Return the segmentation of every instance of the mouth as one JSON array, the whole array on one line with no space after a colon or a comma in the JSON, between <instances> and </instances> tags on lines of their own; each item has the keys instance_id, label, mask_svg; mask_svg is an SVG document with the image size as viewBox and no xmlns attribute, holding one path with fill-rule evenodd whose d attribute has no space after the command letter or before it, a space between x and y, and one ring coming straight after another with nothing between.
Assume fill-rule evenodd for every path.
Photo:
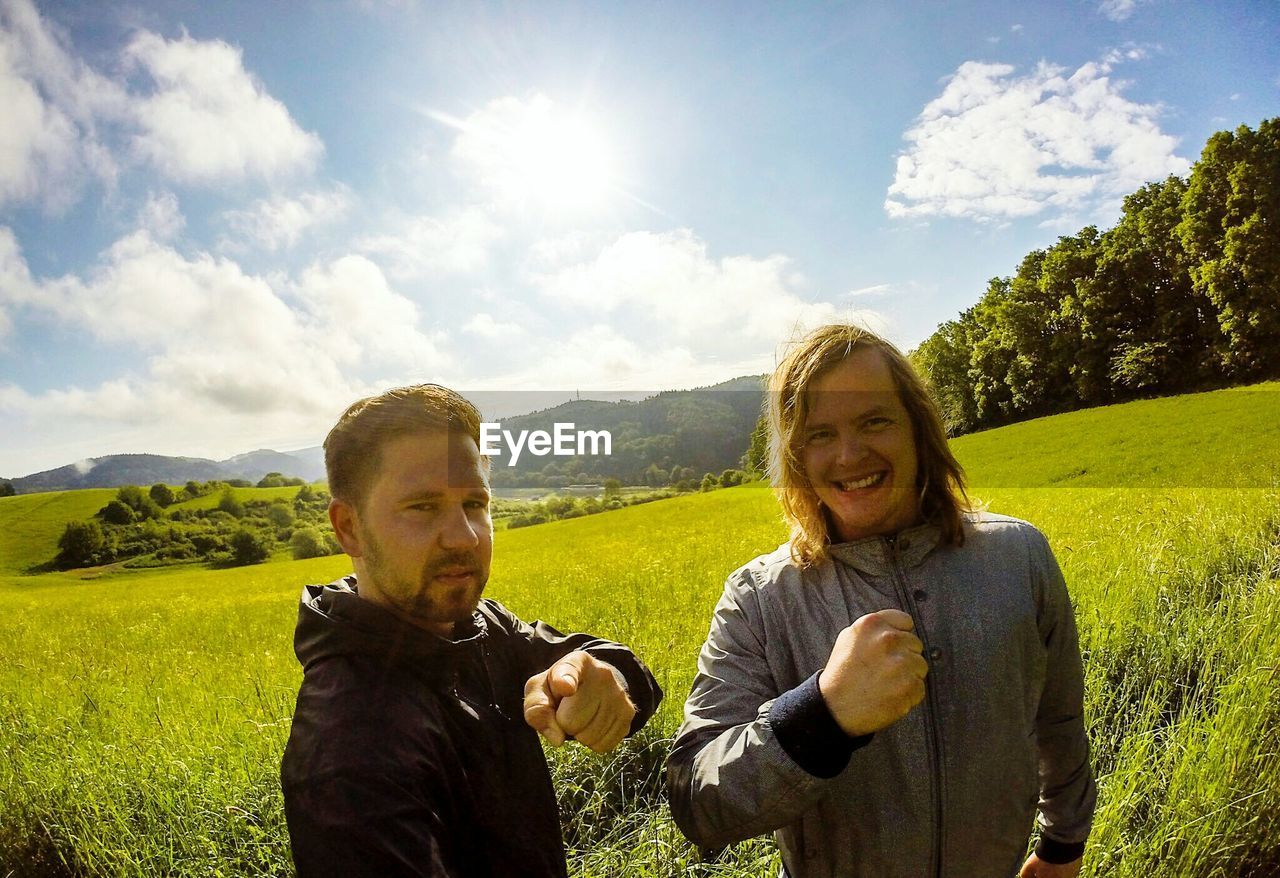
<instances>
[{"instance_id":1,"label":"mouth","mask_svg":"<svg viewBox=\"0 0 1280 878\"><path fill-rule=\"evenodd\" d=\"M841 492L848 493L878 488L888 477L888 471L879 471L858 479L832 482L834 486Z\"/></svg>"},{"instance_id":2,"label":"mouth","mask_svg":"<svg viewBox=\"0 0 1280 878\"><path fill-rule=\"evenodd\" d=\"M449 567L441 570L434 574L433 579L443 581L449 583L460 583L475 577L478 571L474 568L468 567Z\"/></svg>"}]
</instances>

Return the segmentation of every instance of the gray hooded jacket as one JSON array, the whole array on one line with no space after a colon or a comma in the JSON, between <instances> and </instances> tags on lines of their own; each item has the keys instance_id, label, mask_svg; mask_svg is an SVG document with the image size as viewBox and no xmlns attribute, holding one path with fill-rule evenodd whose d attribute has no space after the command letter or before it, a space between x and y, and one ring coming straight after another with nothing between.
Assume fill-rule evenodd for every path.
<instances>
[{"instance_id":1,"label":"gray hooded jacket","mask_svg":"<svg viewBox=\"0 0 1280 878\"><path fill-rule=\"evenodd\" d=\"M966 516L964 546L940 546L940 529L927 524L896 535L831 546L832 559L803 571L791 561L787 544L731 574L715 613L667 770L671 805L677 824L695 843L712 848L775 831L786 875L894 878L1010 878L1021 866L1038 807L1043 858L1062 863L1080 856L1097 800L1082 717L1083 683L1076 628L1065 583L1045 538L1028 523L987 513ZM822 700L816 681L840 632L862 615L890 607L910 613L929 665L925 699L902 720L870 736L852 740L841 732Z\"/></svg>"}]
</instances>

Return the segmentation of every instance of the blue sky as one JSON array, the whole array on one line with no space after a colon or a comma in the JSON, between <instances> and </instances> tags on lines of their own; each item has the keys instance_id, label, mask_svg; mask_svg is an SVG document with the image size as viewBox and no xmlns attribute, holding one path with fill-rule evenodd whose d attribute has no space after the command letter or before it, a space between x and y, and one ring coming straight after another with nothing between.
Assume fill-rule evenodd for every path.
<instances>
[{"instance_id":1,"label":"blue sky","mask_svg":"<svg viewBox=\"0 0 1280 878\"><path fill-rule=\"evenodd\" d=\"M83 3L0 0L0 417L0 475L17 476L96 455L143 451L219 458L255 448L314 446L349 401L392 385L432 380L474 392L630 392L697 386L770 369L784 340L826 319L864 319L908 349L978 298L990 277L1011 274L1023 254L1089 224L1111 225L1124 195L1146 181L1188 171L1210 133L1280 114L1280 6L1266 1L1070 0L1053 3L672 4L200 3Z\"/></svg>"}]
</instances>

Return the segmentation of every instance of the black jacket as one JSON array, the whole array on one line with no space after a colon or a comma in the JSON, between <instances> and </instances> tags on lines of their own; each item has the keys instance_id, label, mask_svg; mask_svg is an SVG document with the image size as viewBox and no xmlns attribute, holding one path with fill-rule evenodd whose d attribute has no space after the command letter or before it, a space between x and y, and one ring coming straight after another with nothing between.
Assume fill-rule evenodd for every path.
<instances>
[{"instance_id":1,"label":"black jacket","mask_svg":"<svg viewBox=\"0 0 1280 878\"><path fill-rule=\"evenodd\" d=\"M566 864L555 796L537 733L523 721L523 688L526 680L571 651L582 648L621 671L638 711L630 731L637 731L655 711L662 694L650 671L625 647L581 634L565 636L544 623L526 624L495 601L485 599L451 642L408 624L354 593L354 576L328 585L304 588L294 645L305 672L280 773L294 859L300 878L315 876L452 876L566 876Z\"/></svg>"}]
</instances>

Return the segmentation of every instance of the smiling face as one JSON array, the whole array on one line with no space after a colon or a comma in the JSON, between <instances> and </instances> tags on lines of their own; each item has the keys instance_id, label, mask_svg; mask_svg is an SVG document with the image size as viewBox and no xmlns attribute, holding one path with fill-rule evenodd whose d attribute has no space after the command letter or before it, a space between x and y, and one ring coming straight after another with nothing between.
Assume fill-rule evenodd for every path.
<instances>
[{"instance_id":1,"label":"smiling face","mask_svg":"<svg viewBox=\"0 0 1280 878\"><path fill-rule=\"evenodd\" d=\"M809 389L809 409L800 434L799 458L814 493L827 511L833 543L895 533L920 521L916 483L918 464L913 427L885 360L879 352L869 348L860 348L815 379Z\"/></svg>"},{"instance_id":2,"label":"smiling face","mask_svg":"<svg viewBox=\"0 0 1280 878\"><path fill-rule=\"evenodd\" d=\"M475 440L464 434L433 430L392 437L380 447L377 477L358 507L335 500L331 507L331 519L346 552L353 557L361 597L380 604L408 622L448 638L455 622L467 619L475 609L487 581L492 553L492 524L489 513L488 477Z\"/></svg>"}]
</instances>

